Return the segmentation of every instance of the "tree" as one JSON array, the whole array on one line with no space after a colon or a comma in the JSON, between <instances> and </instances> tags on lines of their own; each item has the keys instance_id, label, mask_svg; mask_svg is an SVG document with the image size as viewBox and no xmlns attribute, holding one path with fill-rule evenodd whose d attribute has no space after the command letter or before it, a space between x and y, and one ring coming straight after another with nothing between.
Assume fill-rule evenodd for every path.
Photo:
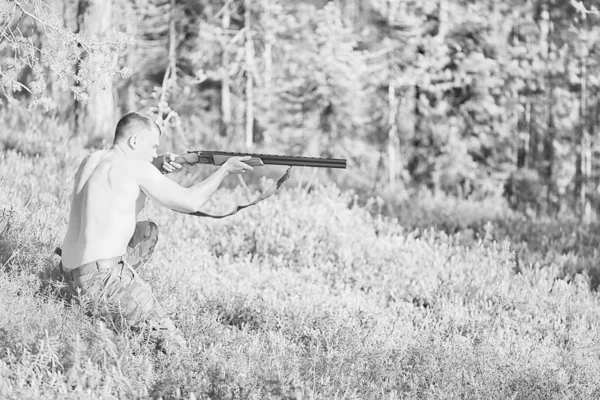
<instances>
[{"instance_id":1,"label":"tree","mask_svg":"<svg viewBox=\"0 0 600 400\"><path fill-rule=\"evenodd\" d=\"M115 122L115 102L113 96L112 76L104 74L97 76L89 75L89 80L76 82L81 89L88 91L86 101L77 101L75 111L75 133L79 134L86 133L92 138L111 136L110 135L114 129ZM98 43L105 42L112 26L112 0L87 0L77 2L77 33L90 37ZM100 44L101 58L92 62L105 61L116 63L118 60L109 60L110 48L108 44ZM81 70L87 64L77 63L78 76ZM85 57L92 57L88 53Z\"/></svg>"},{"instance_id":2,"label":"tree","mask_svg":"<svg viewBox=\"0 0 600 400\"><path fill-rule=\"evenodd\" d=\"M246 88L245 92L246 98L246 113L245 136L245 148L250 151L254 145L253 129L254 121L254 80L255 68L253 34L253 26L251 16L251 12L252 0L244 0L244 9L245 65Z\"/></svg>"},{"instance_id":3,"label":"tree","mask_svg":"<svg viewBox=\"0 0 600 400\"><path fill-rule=\"evenodd\" d=\"M39 0L28 0L14 1L2 0L0 4L0 20L6 21L0 32L0 53L2 57L0 73L2 100L10 106L42 106L45 111L55 110L56 105L55 100L49 94L49 85L71 91L75 98L83 102L94 101L96 95L88 93L112 78L117 73L126 76L128 71L115 62L115 58L111 51L122 51L132 40L123 34L117 33L101 39L78 32L72 32L65 28L66 23L60 19L47 3Z\"/></svg>"}]
</instances>

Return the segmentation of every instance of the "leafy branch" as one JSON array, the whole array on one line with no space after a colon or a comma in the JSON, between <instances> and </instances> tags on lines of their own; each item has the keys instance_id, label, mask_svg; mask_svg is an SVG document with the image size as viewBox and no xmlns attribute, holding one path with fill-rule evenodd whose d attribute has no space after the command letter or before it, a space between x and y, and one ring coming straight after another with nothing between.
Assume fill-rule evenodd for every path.
<instances>
[{"instance_id":1,"label":"leafy branch","mask_svg":"<svg viewBox=\"0 0 600 400\"><path fill-rule=\"evenodd\" d=\"M72 32L63 27L60 19L47 4L40 0L0 0L0 52L7 60L5 66L0 69L0 86L4 97L10 106L18 105L19 101L14 97L15 93L25 91L32 100L33 105L43 104L46 108L54 107L54 101L44 95L49 79L49 71L54 75L53 81L63 90L70 90L78 100L87 101L86 88L91 85L101 85L117 73L125 77L128 73L127 68L119 68L118 59L111 51L117 50L117 54L134 40L122 33L115 34L109 40L97 41L84 34ZM42 48L35 42L40 40L40 34L47 37Z\"/></svg>"}]
</instances>

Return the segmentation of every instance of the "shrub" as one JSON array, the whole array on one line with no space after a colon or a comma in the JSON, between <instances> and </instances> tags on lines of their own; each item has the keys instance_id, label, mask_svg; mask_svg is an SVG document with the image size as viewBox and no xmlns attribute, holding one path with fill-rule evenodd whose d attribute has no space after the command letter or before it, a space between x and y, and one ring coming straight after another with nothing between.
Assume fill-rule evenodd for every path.
<instances>
[{"instance_id":1,"label":"shrub","mask_svg":"<svg viewBox=\"0 0 600 400\"><path fill-rule=\"evenodd\" d=\"M598 398L599 350L595 338L600 332L599 296L588 288L593 279L578 270L582 259L593 266L596 227L538 221L530 226L494 203L455 200L433 196L424 198L419 204L399 203L398 218L383 217L375 211L377 199L361 205L355 195L331 185L288 186L271 198L226 220L209 220L166 211L150 204L142 214L158 223L161 235L152 260L140 273L148 281L188 340L188 347L169 356L155 352L142 335L122 328L113 330L101 313L90 315L85 296L63 297L52 251L64 234L72 172L85 153L79 145L59 159L43 154L33 160L12 150L1 152L0 221L0 397L7 398L191 398L233 399L242 398L491 398ZM246 195L239 189L218 191L208 209L229 209ZM538 252L556 248L554 258L540 257L515 265L514 252L525 241ZM514 245L497 241L513 228L524 234ZM462 236L471 228L474 232L469 243Z\"/></svg>"}]
</instances>

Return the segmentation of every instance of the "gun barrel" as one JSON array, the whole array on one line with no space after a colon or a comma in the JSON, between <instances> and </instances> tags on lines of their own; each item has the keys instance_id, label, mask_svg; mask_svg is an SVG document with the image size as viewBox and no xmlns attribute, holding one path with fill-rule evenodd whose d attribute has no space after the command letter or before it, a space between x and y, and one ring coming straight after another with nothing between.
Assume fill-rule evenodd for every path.
<instances>
[{"instance_id":1,"label":"gun barrel","mask_svg":"<svg viewBox=\"0 0 600 400\"><path fill-rule=\"evenodd\" d=\"M261 159L264 164L269 165L299 166L325 168L337 168L346 169L346 159L334 159L311 157L285 156L281 155L246 153L225 152L219 151L201 151L197 153L200 158L206 157L219 156L231 157L238 156L250 156Z\"/></svg>"}]
</instances>

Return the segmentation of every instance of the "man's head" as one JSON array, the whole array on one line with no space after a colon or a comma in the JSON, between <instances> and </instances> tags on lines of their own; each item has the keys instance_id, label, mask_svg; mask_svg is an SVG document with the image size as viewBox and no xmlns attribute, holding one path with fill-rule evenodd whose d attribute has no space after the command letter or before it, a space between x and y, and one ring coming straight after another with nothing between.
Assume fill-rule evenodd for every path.
<instances>
[{"instance_id":1,"label":"man's head","mask_svg":"<svg viewBox=\"0 0 600 400\"><path fill-rule=\"evenodd\" d=\"M162 133L158 125L150 118L139 113L133 112L122 117L119 121L116 128L114 141L113 145L119 145L125 147L134 157L138 159L150 161L157 156L156 152L159 142L159 138Z\"/></svg>"}]
</instances>

